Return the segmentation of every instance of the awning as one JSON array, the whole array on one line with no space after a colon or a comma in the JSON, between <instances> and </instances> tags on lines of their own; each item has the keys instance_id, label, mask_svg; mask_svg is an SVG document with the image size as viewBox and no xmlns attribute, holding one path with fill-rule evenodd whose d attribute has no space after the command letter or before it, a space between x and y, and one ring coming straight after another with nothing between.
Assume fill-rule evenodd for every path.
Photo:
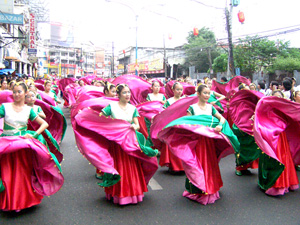
<instances>
[{"instance_id":1,"label":"awning","mask_svg":"<svg viewBox=\"0 0 300 225\"><path fill-rule=\"evenodd\" d=\"M1 70L0 71L0 75L8 75L8 73L13 74L11 73L15 72L15 69L3 69Z\"/></svg>"},{"instance_id":2,"label":"awning","mask_svg":"<svg viewBox=\"0 0 300 225\"><path fill-rule=\"evenodd\" d=\"M11 48L7 48L5 52L5 59L10 60L19 60L17 59L21 58L19 54L13 49Z\"/></svg>"}]
</instances>

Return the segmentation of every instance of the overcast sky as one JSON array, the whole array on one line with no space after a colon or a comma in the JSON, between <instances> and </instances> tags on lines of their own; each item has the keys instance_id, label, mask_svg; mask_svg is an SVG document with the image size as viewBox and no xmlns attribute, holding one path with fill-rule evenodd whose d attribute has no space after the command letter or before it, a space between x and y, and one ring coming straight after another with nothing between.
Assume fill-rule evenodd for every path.
<instances>
[{"instance_id":1,"label":"overcast sky","mask_svg":"<svg viewBox=\"0 0 300 225\"><path fill-rule=\"evenodd\" d=\"M123 49L129 46L135 46L136 35L135 26L135 16L138 15L138 31L137 38L138 46L150 46L163 47L163 37L166 36L166 47L172 47L181 45L186 42L187 33L195 27L200 28L204 26L209 28L215 32L217 39L226 38L225 21L224 9L226 5L226 0L126 0L86 0L82 1L64 0L50 0L51 12L51 20L67 22L74 25L76 38L86 41L91 41L96 45L100 45L105 42L114 42L117 50ZM238 36L282 28L286 29L274 31L264 34L272 34L291 29L296 27L300 28L299 10L300 2L292 0L278 1L280 0L240 0L240 5L234 8L232 20L233 26L233 36ZM291 33L278 35L272 38L274 39L291 40L291 47L300 47L300 31ZM237 14L239 10L245 13L245 24L239 24ZM168 35L172 35L172 40L168 39Z\"/></svg>"}]
</instances>

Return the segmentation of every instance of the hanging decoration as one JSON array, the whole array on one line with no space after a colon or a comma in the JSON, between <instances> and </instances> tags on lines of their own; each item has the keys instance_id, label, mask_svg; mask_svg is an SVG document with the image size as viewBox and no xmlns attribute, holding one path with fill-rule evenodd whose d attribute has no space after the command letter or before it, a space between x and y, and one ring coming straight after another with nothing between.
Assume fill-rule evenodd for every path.
<instances>
[{"instance_id":1,"label":"hanging decoration","mask_svg":"<svg viewBox=\"0 0 300 225\"><path fill-rule=\"evenodd\" d=\"M200 31L196 28L194 28L193 31L194 36L198 36L199 32Z\"/></svg>"},{"instance_id":2,"label":"hanging decoration","mask_svg":"<svg viewBox=\"0 0 300 225\"><path fill-rule=\"evenodd\" d=\"M240 23L244 24L245 18L244 13L240 11L238 13L238 18Z\"/></svg>"}]
</instances>

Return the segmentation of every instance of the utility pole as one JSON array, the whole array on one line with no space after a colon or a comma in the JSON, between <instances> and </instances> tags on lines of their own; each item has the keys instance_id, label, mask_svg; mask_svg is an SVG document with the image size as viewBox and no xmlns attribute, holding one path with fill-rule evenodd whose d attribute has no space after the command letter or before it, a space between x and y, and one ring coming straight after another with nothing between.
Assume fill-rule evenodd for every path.
<instances>
[{"instance_id":1,"label":"utility pole","mask_svg":"<svg viewBox=\"0 0 300 225\"><path fill-rule=\"evenodd\" d=\"M167 61L166 54L165 39L165 35L163 35L163 39L164 51L164 63L165 75L165 79L167 76Z\"/></svg>"},{"instance_id":2,"label":"utility pole","mask_svg":"<svg viewBox=\"0 0 300 225\"><path fill-rule=\"evenodd\" d=\"M212 62L211 53L211 47L209 47L206 49L207 51L209 63L210 73L210 78L213 78L211 77L213 74Z\"/></svg>"},{"instance_id":3,"label":"utility pole","mask_svg":"<svg viewBox=\"0 0 300 225\"><path fill-rule=\"evenodd\" d=\"M225 9L226 23L227 26L226 27L228 34L228 68L227 73L228 77L230 75L233 77L235 75L234 68L234 62L233 51L232 34L232 12L233 6L231 0L230 3L230 13L229 11L227 5Z\"/></svg>"},{"instance_id":4,"label":"utility pole","mask_svg":"<svg viewBox=\"0 0 300 225\"><path fill-rule=\"evenodd\" d=\"M114 75L114 42L112 42L112 64L111 62L112 68L112 78Z\"/></svg>"}]
</instances>

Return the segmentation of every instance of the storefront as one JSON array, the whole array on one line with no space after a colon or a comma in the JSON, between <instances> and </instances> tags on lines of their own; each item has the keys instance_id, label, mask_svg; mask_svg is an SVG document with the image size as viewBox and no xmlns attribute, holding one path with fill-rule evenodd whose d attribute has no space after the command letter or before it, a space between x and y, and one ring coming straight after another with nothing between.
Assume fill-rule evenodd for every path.
<instances>
[{"instance_id":1,"label":"storefront","mask_svg":"<svg viewBox=\"0 0 300 225\"><path fill-rule=\"evenodd\" d=\"M154 60L138 62L138 73L147 75L149 77L164 77L165 75L165 73L163 59L154 59ZM135 63L133 64L129 64L127 67L128 74L135 74L135 71L137 67Z\"/></svg>"}]
</instances>

